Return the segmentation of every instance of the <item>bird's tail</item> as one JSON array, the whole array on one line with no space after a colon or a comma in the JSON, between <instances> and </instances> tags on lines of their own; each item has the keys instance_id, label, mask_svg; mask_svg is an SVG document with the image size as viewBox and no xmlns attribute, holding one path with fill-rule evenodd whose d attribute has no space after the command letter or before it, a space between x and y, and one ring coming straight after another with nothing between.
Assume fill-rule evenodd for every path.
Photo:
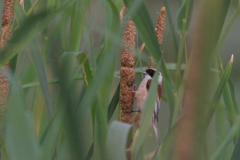
<instances>
[{"instance_id":1,"label":"bird's tail","mask_svg":"<svg viewBox=\"0 0 240 160\"><path fill-rule=\"evenodd\" d=\"M155 133L156 139L159 145L160 145L160 143L158 133L157 125L156 121L152 123L152 127L153 127Z\"/></svg>"}]
</instances>

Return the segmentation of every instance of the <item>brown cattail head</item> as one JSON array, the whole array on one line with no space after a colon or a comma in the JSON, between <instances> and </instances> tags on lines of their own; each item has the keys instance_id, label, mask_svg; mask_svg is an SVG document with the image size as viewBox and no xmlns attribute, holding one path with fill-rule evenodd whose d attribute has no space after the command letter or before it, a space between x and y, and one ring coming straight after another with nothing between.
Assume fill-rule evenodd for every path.
<instances>
[{"instance_id":1,"label":"brown cattail head","mask_svg":"<svg viewBox=\"0 0 240 160\"><path fill-rule=\"evenodd\" d=\"M5 66L1 67L0 72L0 120L1 122L1 118L3 113L4 112L7 101L7 99L9 92L9 77L8 79L9 75L8 76L9 72L9 61Z\"/></svg>"},{"instance_id":2,"label":"brown cattail head","mask_svg":"<svg viewBox=\"0 0 240 160\"><path fill-rule=\"evenodd\" d=\"M0 39L0 48L3 48L7 40L8 42L12 36L12 27L14 14L13 3L14 5L14 0L4 0L4 5L2 21L2 27ZM9 92L9 63L11 62L9 62L3 66L0 70L0 121L5 108L6 107L7 99Z\"/></svg>"},{"instance_id":3,"label":"brown cattail head","mask_svg":"<svg viewBox=\"0 0 240 160\"><path fill-rule=\"evenodd\" d=\"M120 72L121 76L120 87L120 118L122 122L128 123L132 123L133 121L133 113L126 113L128 112L132 109L134 101L134 94L132 91L132 85L135 78L135 67L134 69L135 61L135 48L136 44L135 40L136 32L136 28L133 21L130 18L127 22L123 37L122 51L121 60L121 67ZM120 16L122 19L127 10L126 6L124 5L120 13Z\"/></svg>"},{"instance_id":4,"label":"brown cattail head","mask_svg":"<svg viewBox=\"0 0 240 160\"><path fill-rule=\"evenodd\" d=\"M158 40L159 44L162 45L163 38L163 34L165 26L165 24L166 12L165 7L162 7L160 14L158 18L158 22L156 26L155 30ZM148 66L148 68L155 68L157 67L155 62L151 54L150 57L150 62Z\"/></svg>"},{"instance_id":5,"label":"brown cattail head","mask_svg":"<svg viewBox=\"0 0 240 160\"><path fill-rule=\"evenodd\" d=\"M4 5L2 21L1 40L0 38L0 47L3 47L5 42L5 40L9 40L11 38L12 34L12 28L14 12L13 8L14 0L4 0Z\"/></svg>"},{"instance_id":6,"label":"brown cattail head","mask_svg":"<svg viewBox=\"0 0 240 160\"><path fill-rule=\"evenodd\" d=\"M120 12L120 20L122 21L124 16L127 11L127 8L125 4L124 4Z\"/></svg>"},{"instance_id":7,"label":"brown cattail head","mask_svg":"<svg viewBox=\"0 0 240 160\"><path fill-rule=\"evenodd\" d=\"M165 26L165 25L166 12L165 7L162 7L160 14L158 18L158 22L156 26L155 31L157 35L158 39L160 45L162 45L163 38L163 34Z\"/></svg>"}]
</instances>

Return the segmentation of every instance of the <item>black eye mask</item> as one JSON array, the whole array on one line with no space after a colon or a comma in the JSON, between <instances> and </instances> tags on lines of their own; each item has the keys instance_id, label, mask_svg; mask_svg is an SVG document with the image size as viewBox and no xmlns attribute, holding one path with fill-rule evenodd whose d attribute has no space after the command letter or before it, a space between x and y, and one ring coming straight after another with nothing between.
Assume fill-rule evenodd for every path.
<instances>
[{"instance_id":1,"label":"black eye mask","mask_svg":"<svg viewBox=\"0 0 240 160\"><path fill-rule=\"evenodd\" d=\"M146 73L152 77L152 79L155 73L155 70L151 69L147 69L146 72Z\"/></svg>"}]
</instances>

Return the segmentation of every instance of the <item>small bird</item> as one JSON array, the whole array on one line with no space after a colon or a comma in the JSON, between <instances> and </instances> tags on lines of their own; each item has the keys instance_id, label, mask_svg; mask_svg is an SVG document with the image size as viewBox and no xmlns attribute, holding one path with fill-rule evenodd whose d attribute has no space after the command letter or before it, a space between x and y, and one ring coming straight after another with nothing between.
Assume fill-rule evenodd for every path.
<instances>
[{"instance_id":1,"label":"small bird","mask_svg":"<svg viewBox=\"0 0 240 160\"><path fill-rule=\"evenodd\" d=\"M151 69L148 69L144 72L141 73L145 74L145 78L144 78L139 86L138 90L135 93L135 99L138 110L141 112L142 110L147 97L148 93L152 80L153 77L156 72L157 74L157 70L153 68L149 68ZM158 72L158 92L157 99L156 99L154 111L151 122L151 126L153 127L158 144L159 142L158 131L157 127L158 117L160 106L161 93L162 83L162 76L161 72Z\"/></svg>"}]
</instances>

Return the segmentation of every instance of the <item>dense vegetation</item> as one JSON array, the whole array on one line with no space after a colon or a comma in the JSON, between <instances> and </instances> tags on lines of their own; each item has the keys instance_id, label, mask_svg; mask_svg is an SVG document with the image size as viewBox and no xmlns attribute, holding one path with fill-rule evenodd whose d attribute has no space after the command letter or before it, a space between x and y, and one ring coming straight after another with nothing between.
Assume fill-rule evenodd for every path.
<instances>
[{"instance_id":1,"label":"dense vegetation","mask_svg":"<svg viewBox=\"0 0 240 160\"><path fill-rule=\"evenodd\" d=\"M136 0L24 0L20 4L17 0L14 4L15 18L13 22L13 35L0 49L0 66L2 67L10 60L10 72L9 76L10 90L5 111L1 120L1 159L31 160L36 159L102 159L147 159L187 159L235 160L240 158L240 126L239 105L235 93L239 82L234 81L230 78L234 57L228 57L229 64L223 66L221 58L226 57L225 53L220 54L225 40L240 10L240 5L232 9L230 0L204 0L200 1L186 0L181 0L177 10L176 19L169 0L163 0L162 6L153 7L155 12L159 12L164 5L166 9L166 27L162 45L160 47L154 28L157 22L152 20L149 7L157 2L152 1ZM157 65L157 69L163 73L163 92L159 126L161 145L157 145L150 123L157 94L156 90L157 82L156 75L153 80L145 106L141 116L140 128L118 121L120 112L119 106L120 80L120 63L122 39L127 18L121 22L119 14L124 3L128 9L127 14L133 21L137 29L136 42L136 64L135 72L137 86L141 81L141 73L147 66L151 54ZM142 53L138 52L143 41L146 46ZM239 69L233 72L235 75L239 73ZM226 20L227 15L232 18ZM2 6L0 12L4 12ZM235 0L233 4L239 3Z\"/></svg>"}]
</instances>

